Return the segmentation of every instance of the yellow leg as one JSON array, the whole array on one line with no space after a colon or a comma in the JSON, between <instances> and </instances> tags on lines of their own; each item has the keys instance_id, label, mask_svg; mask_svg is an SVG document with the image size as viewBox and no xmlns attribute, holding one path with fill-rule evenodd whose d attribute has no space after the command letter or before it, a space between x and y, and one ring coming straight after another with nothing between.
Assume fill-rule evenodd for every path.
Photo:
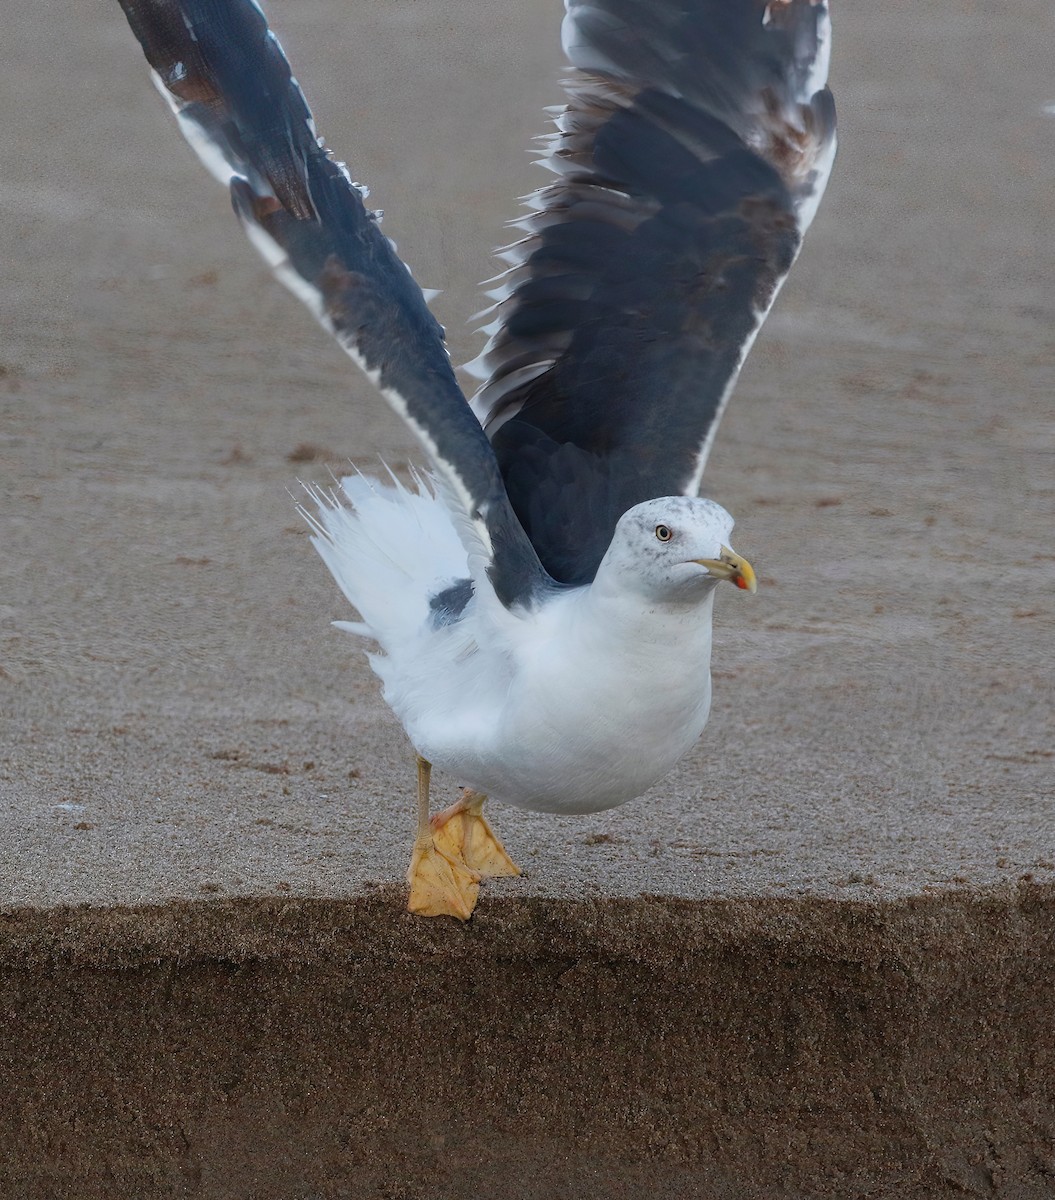
<instances>
[{"instance_id":1,"label":"yellow leg","mask_svg":"<svg viewBox=\"0 0 1055 1200\"><path fill-rule=\"evenodd\" d=\"M479 889L480 873L470 868L456 855L450 855L436 844L429 821L429 787L432 764L418 755L418 827L407 878L410 889L408 910L418 915L429 916L450 915L466 921L471 915L476 903Z\"/></svg>"},{"instance_id":2,"label":"yellow leg","mask_svg":"<svg viewBox=\"0 0 1055 1200\"><path fill-rule=\"evenodd\" d=\"M487 797L466 787L459 800L442 812L432 817L430 823L434 844L448 857L460 860L483 877L516 876L522 872L512 860L481 811Z\"/></svg>"}]
</instances>

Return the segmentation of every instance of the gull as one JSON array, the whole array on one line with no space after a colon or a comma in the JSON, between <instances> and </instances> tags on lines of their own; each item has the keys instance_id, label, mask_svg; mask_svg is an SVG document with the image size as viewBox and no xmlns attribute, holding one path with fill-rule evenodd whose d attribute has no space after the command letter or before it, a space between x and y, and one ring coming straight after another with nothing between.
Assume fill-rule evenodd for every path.
<instances>
[{"instance_id":1,"label":"gull","mask_svg":"<svg viewBox=\"0 0 1055 1200\"><path fill-rule=\"evenodd\" d=\"M313 544L360 619L336 624L370 644L369 660L417 755L417 830L408 873L411 912L469 918L483 877L520 873L482 812L486 798L536 811L586 814L638 798L700 738L709 716L713 604L721 581L755 592L754 569L731 548L732 517L699 493L704 467L736 378L817 210L835 157L835 109L827 84L831 20L822 0L566 0L561 42L570 67L541 160L554 178L529 198L514 243L498 253L507 268L492 284L484 351L468 368L481 385L466 399L425 296L366 204L367 191L326 148L278 40L254 0L119 0L166 99L201 161L227 186L243 229L283 282L304 301L417 436L429 463L409 483L352 474L331 491L311 487ZM429 815L433 764L463 784L461 798L441 813Z\"/></svg>"}]
</instances>

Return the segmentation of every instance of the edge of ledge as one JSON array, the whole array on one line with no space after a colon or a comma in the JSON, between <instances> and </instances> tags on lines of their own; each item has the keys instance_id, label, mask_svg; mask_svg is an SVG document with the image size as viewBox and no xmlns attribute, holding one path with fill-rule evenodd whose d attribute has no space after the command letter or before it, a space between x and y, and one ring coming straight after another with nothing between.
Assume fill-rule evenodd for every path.
<instances>
[{"instance_id":1,"label":"edge of ledge","mask_svg":"<svg viewBox=\"0 0 1055 1200\"><path fill-rule=\"evenodd\" d=\"M287 968L325 962L417 960L439 953L453 960L484 957L523 961L596 958L645 964L662 970L689 956L764 949L775 955L876 964L884 961L912 971L949 962L951 952L1014 955L1045 942L1055 953L1055 884L1019 882L1005 887L962 890L884 900L841 900L813 897L690 900L662 895L581 900L495 898L480 906L470 923L412 917L404 911L402 889L391 887L348 898L238 898L183 900L139 906L72 906L0 909L0 968L130 969L147 963L274 962Z\"/></svg>"}]
</instances>

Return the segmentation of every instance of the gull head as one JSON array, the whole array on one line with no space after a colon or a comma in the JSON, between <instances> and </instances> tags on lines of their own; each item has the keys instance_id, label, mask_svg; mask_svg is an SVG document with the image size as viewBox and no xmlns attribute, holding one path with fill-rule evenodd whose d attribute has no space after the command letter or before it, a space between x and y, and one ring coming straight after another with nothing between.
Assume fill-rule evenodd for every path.
<instances>
[{"instance_id":1,"label":"gull head","mask_svg":"<svg viewBox=\"0 0 1055 1200\"><path fill-rule=\"evenodd\" d=\"M725 509L709 499L680 496L650 500L632 507L620 518L608 550L598 570L597 583L632 592L654 603L693 604L709 596L720 581L729 581L745 591L756 591L756 576L750 564L729 547L734 520Z\"/></svg>"}]
</instances>

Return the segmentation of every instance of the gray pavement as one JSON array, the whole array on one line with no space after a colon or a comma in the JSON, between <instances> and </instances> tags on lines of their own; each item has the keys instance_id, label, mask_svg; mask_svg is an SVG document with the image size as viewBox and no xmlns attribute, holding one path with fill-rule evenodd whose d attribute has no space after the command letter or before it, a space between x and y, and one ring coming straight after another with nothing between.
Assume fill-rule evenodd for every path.
<instances>
[{"instance_id":1,"label":"gray pavement","mask_svg":"<svg viewBox=\"0 0 1055 1200\"><path fill-rule=\"evenodd\" d=\"M697 750L643 800L599 817L559 818L496 810L495 822L527 877L490 885L487 897L842 897L880 901L929 892L1055 880L1055 519L1055 137L1052 10L1044 0L1026 0L992 14L964 1L922 14L914 4L839 3L833 76L843 143L831 188L793 274L753 352L716 444L704 489L737 515L738 547L758 568L758 596L722 595L717 620L715 714ZM246 245L223 194L179 139L115 2L62 0L7 13L0 158L0 690L0 906L120 905L214 896L350 897L402 879L413 827L413 757L354 642L326 625L347 609L307 541L288 492L351 459L368 469L379 454L398 467L418 457L404 429ZM466 324L518 196L545 178L523 152L558 93L558 3L336 5L306 0L269 9L325 136L386 211L386 228L423 284L446 289L435 306L460 362L480 347Z\"/></svg>"}]
</instances>

